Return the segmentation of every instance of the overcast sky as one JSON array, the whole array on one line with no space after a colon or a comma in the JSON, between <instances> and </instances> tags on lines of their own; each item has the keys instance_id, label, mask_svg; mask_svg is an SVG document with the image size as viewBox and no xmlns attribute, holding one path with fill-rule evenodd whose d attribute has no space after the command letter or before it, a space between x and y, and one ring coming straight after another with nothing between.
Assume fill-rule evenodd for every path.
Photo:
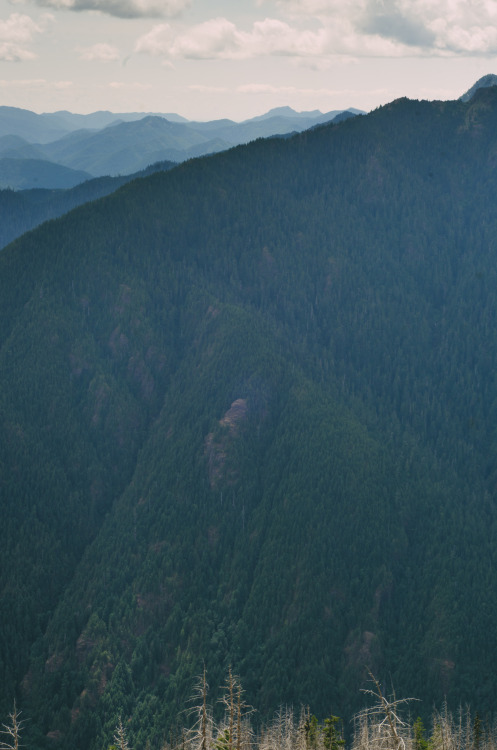
<instances>
[{"instance_id":1,"label":"overcast sky","mask_svg":"<svg viewBox=\"0 0 497 750\"><path fill-rule=\"evenodd\" d=\"M420 99L455 99L484 74L497 72L497 0L0 0L0 104L47 112L63 109L84 113L105 109L117 112L175 112L188 118L206 120L224 117L239 120L262 113L275 106L288 105L299 111L318 109L324 112L351 106L368 110L401 96Z\"/></svg>"}]
</instances>

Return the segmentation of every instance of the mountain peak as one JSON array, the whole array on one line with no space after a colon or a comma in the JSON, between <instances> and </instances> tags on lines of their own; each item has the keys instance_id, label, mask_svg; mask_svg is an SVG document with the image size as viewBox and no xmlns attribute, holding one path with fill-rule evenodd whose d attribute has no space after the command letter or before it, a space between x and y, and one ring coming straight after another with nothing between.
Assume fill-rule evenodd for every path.
<instances>
[{"instance_id":1,"label":"mountain peak","mask_svg":"<svg viewBox=\"0 0 497 750\"><path fill-rule=\"evenodd\" d=\"M320 110L315 110L302 112L298 112L289 106L280 106L270 109L269 111L262 115L250 118L251 121L255 121L278 117L289 117L293 118L308 117L318 117L322 114Z\"/></svg>"},{"instance_id":2,"label":"mountain peak","mask_svg":"<svg viewBox=\"0 0 497 750\"><path fill-rule=\"evenodd\" d=\"M460 100L466 102L470 100L478 89L485 88L497 85L497 75L493 74L487 74L476 81L472 87L464 94L460 98Z\"/></svg>"}]
</instances>

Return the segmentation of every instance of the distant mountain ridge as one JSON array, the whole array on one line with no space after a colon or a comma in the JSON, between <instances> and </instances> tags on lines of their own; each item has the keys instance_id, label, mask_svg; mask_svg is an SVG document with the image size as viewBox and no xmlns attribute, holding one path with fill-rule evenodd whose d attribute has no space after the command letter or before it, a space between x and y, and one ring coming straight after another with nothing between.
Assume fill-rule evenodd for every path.
<instances>
[{"instance_id":1,"label":"distant mountain ridge","mask_svg":"<svg viewBox=\"0 0 497 750\"><path fill-rule=\"evenodd\" d=\"M257 138L299 132L316 124L332 120L343 115L343 109L323 114L319 110L299 113L288 107L277 108L261 116L237 123L228 119L204 122L189 121L179 115L137 114L114 114L107 112L97 112L90 115L77 115L67 112L39 115L29 111L0 106L0 157L24 159L41 159L77 171L84 171L94 177L110 175L131 174L159 161L184 161L190 158L221 151ZM24 184L11 181L10 188L19 189ZM5 184L2 174L0 165L0 183ZM346 110L354 115L360 110ZM51 187L48 183L39 187Z\"/></svg>"},{"instance_id":2,"label":"distant mountain ridge","mask_svg":"<svg viewBox=\"0 0 497 750\"><path fill-rule=\"evenodd\" d=\"M27 191L24 196L0 195L0 248L44 220L55 217L87 200L94 199L108 193L142 173L150 167L153 172L161 164L172 164L211 153L219 152L248 141L277 134L287 136L307 128L319 125L330 118L337 122L357 114L358 110L335 111L323 114L318 111L298 113L288 107L274 109L262 116L240 123L226 119L204 122L189 122L179 116L174 121L158 115L148 115L141 118L133 114L112 122L101 129L77 128L50 143L32 143L18 133L0 135L0 189ZM92 125L108 121L112 113L95 113L86 117L63 112L47 117L49 121L66 122L70 120L73 127L81 124L83 118ZM90 181L85 189L69 192L67 196L41 191L70 189L86 180ZM102 183L98 182L93 175L109 179ZM32 189L41 189L35 194Z\"/></svg>"},{"instance_id":3,"label":"distant mountain ridge","mask_svg":"<svg viewBox=\"0 0 497 750\"><path fill-rule=\"evenodd\" d=\"M187 122L186 118L173 113L160 115L156 113L114 113L107 111L100 111L85 115L63 111L39 114L26 109L4 106L0 106L0 136L15 133L29 142L38 143L46 143L75 130L82 129L100 129L122 121L132 121L141 119L151 114L163 117L172 121Z\"/></svg>"},{"instance_id":4,"label":"distant mountain ridge","mask_svg":"<svg viewBox=\"0 0 497 750\"><path fill-rule=\"evenodd\" d=\"M91 174L82 170L73 169L60 164L40 159L4 157L0 157L0 190L16 185L16 189L31 189L41 186L50 189L60 189L71 188L91 178Z\"/></svg>"}]
</instances>

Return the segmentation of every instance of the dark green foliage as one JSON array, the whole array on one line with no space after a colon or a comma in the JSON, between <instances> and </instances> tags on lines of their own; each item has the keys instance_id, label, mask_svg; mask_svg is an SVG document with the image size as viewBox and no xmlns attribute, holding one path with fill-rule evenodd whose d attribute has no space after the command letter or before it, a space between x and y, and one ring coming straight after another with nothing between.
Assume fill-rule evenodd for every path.
<instances>
[{"instance_id":1,"label":"dark green foliage","mask_svg":"<svg viewBox=\"0 0 497 750\"><path fill-rule=\"evenodd\" d=\"M132 747L161 747L205 662L212 686L222 685L231 664L263 721L280 704L311 705L318 716L352 714L369 671L391 677L399 693L423 698L427 712L445 696L451 705L472 701L484 711L492 711L497 675L497 608L496 407L497 93L483 88L468 104L397 101L369 115L286 140L262 141L137 181L23 237L0 254L0 455L4 545L1 551L0 661L3 672L1 702L6 712L15 690L41 737L66 747L100 748L110 744L120 714ZM338 743L332 716L323 731L331 749Z\"/></svg>"},{"instance_id":2,"label":"dark green foliage","mask_svg":"<svg viewBox=\"0 0 497 750\"><path fill-rule=\"evenodd\" d=\"M414 739L414 746L415 750L429 750L429 743L426 738L425 729L422 719L419 716L414 723L413 727Z\"/></svg>"},{"instance_id":3,"label":"dark green foliage","mask_svg":"<svg viewBox=\"0 0 497 750\"><path fill-rule=\"evenodd\" d=\"M340 718L332 715L324 720L323 735L323 743L326 750L337 750L344 746L345 742L342 737L342 733L339 729L340 723Z\"/></svg>"},{"instance_id":4,"label":"dark green foliage","mask_svg":"<svg viewBox=\"0 0 497 750\"><path fill-rule=\"evenodd\" d=\"M147 170L135 174L117 177L104 177L85 181L73 188L64 190L44 189L18 190L0 190L0 249L27 231L34 228L46 220L59 217L70 210L84 203L100 198L113 192L131 180L151 174L156 171L167 170L175 165L171 162L162 162L150 166ZM76 181L81 182L81 178Z\"/></svg>"}]
</instances>

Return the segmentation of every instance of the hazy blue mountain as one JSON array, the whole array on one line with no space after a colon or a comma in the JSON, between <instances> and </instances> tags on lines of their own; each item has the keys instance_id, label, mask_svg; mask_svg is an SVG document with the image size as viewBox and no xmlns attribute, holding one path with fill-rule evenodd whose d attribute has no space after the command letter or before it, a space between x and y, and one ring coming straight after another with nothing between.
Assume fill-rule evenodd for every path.
<instances>
[{"instance_id":1,"label":"hazy blue mountain","mask_svg":"<svg viewBox=\"0 0 497 750\"><path fill-rule=\"evenodd\" d=\"M4 106L0 106L0 136L15 134L27 141L41 143L48 142L60 137L67 132L67 128L60 122L56 119L51 118L47 121L43 116L30 111L12 107Z\"/></svg>"},{"instance_id":2,"label":"hazy blue mountain","mask_svg":"<svg viewBox=\"0 0 497 750\"><path fill-rule=\"evenodd\" d=\"M100 129L119 122L130 122L142 119L147 116L159 116L174 122L187 122L187 119L175 113L120 113L115 113L108 111L99 111L88 114L79 114L66 111L60 111L54 113L41 115L47 122L54 120L62 124L66 127L68 132L81 129Z\"/></svg>"},{"instance_id":3,"label":"hazy blue mountain","mask_svg":"<svg viewBox=\"0 0 497 750\"><path fill-rule=\"evenodd\" d=\"M85 169L95 175L130 173L158 160L183 161L192 157L220 151L262 137L301 131L315 124L316 118L275 116L270 118L251 120L238 124L225 120L202 123L174 123L159 117L147 117L137 121L112 125L98 132L77 131L43 147L46 158L76 169ZM322 122L321 114L317 121Z\"/></svg>"},{"instance_id":4,"label":"hazy blue mountain","mask_svg":"<svg viewBox=\"0 0 497 750\"><path fill-rule=\"evenodd\" d=\"M97 112L85 115L62 111L51 113L38 114L31 111L13 107L0 106L0 136L15 134L32 143L46 143L57 139L68 133L80 129L97 130L119 122L140 120L146 117L148 113L113 113L106 111ZM171 113L166 115L159 115L178 122L188 122L179 115Z\"/></svg>"},{"instance_id":5,"label":"hazy blue mountain","mask_svg":"<svg viewBox=\"0 0 497 750\"><path fill-rule=\"evenodd\" d=\"M69 188L90 179L92 175L88 172L73 169L60 164L39 159L4 157L0 157L0 189L24 190L37 187L52 188Z\"/></svg>"},{"instance_id":6,"label":"hazy blue mountain","mask_svg":"<svg viewBox=\"0 0 497 750\"><path fill-rule=\"evenodd\" d=\"M31 143L17 135L8 135L0 136L0 156L14 158L37 159L42 159L44 155L44 152L42 147Z\"/></svg>"},{"instance_id":7,"label":"hazy blue mountain","mask_svg":"<svg viewBox=\"0 0 497 750\"><path fill-rule=\"evenodd\" d=\"M265 115L239 123L226 119L204 122L190 122L177 115L114 114L109 112L97 112L90 115L77 115L67 112L40 115L12 108L0 109L0 136L0 154L17 158L35 158L60 164L75 170L82 170L94 176L131 174L155 162L166 160L178 162L197 156L216 152L259 138L298 132L319 123L332 120L339 111L324 114L318 111L297 113L287 106L270 111ZM53 140L49 137L57 132L62 136Z\"/></svg>"},{"instance_id":8,"label":"hazy blue mountain","mask_svg":"<svg viewBox=\"0 0 497 750\"><path fill-rule=\"evenodd\" d=\"M251 118L247 122L252 122L279 117L295 119L302 119L300 118L310 119L314 121L323 116L323 113L319 110L297 112L292 108L288 106L281 106L270 109L267 113ZM342 110L335 110L337 111L327 113L330 115L329 119L333 119L333 116Z\"/></svg>"},{"instance_id":9,"label":"hazy blue mountain","mask_svg":"<svg viewBox=\"0 0 497 750\"><path fill-rule=\"evenodd\" d=\"M150 116L139 120L110 126L99 131L90 133L83 130L76 131L55 142L43 146L47 158L75 169L84 168L95 176L127 174L137 171L152 163L162 160L176 161L178 153L187 153L189 148L212 141L212 135L204 136L188 124L171 122L160 117Z\"/></svg>"}]
</instances>

